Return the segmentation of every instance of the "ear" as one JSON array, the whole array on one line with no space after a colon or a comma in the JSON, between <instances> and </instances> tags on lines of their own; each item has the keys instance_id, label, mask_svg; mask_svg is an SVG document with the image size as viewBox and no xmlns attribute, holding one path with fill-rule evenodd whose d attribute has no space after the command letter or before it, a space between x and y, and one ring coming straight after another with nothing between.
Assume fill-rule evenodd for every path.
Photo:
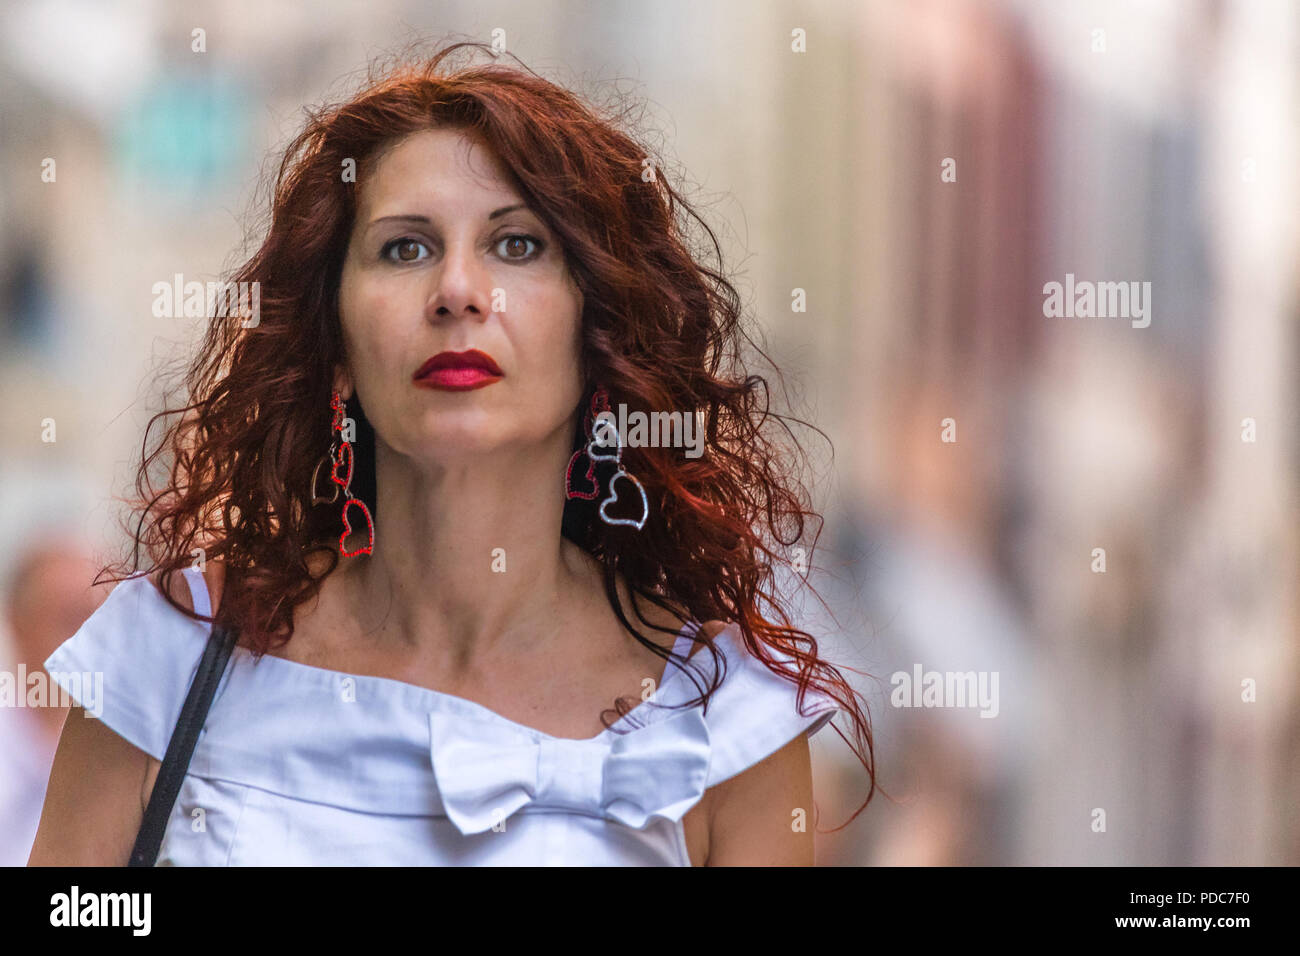
<instances>
[{"instance_id":1,"label":"ear","mask_svg":"<svg viewBox=\"0 0 1300 956\"><path fill-rule=\"evenodd\" d=\"M345 367L341 365L336 365L333 380L333 389L338 392L341 398L345 401L349 400L352 396L352 385L350 375Z\"/></svg>"}]
</instances>

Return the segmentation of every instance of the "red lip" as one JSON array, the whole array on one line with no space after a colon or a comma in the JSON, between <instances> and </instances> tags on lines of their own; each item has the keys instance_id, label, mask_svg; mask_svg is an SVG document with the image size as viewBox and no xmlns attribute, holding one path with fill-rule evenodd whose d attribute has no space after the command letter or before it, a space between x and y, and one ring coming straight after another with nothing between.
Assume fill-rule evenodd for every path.
<instances>
[{"instance_id":1,"label":"red lip","mask_svg":"<svg viewBox=\"0 0 1300 956\"><path fill-rule=\"evenodd\" d=\"M412 379L418 386L449 390L468 390L482 387L497 381L504 375L491 356L476 349L471 349L464 352L444 351L428 359L416 372Z\"/></svg>"}]
</instances>

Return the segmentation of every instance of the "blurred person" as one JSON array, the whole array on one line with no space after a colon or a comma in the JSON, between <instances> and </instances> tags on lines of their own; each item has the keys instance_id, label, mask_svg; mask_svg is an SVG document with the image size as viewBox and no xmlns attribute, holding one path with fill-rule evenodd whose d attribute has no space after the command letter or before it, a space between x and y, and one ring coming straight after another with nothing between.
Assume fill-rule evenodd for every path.
<instances>
[{"instance_id":1,"label":"blurred person","mask_svg":"<svg viewBox=\"0 0 1300 956\"><path fill-rule=\"evenodd\" d=\"M20 866L26 864L36 832L55 749L68 709L55 699L46 697L46 706L26 706L28 680L19 680L19 674L44 679L42 664L101 604L108 593L104 587L92 585L97 569L91 554L69 538L58 538L22 548L5 587L4 612L13 658L4 665L17 697L12 706L0 705L0 866Z\"/></svg>"},{"instance_id":2,"label":"blurred person","mask_svg":"<svg viewBox=\"0 0 1300 956\"><path fill-rule=\"evenodd\" d=\"M908 777L908 786L893 791L899 799L875 815L872 840L843 844L836 852L836 863L869 861L875 865L1004 865L1018 861L1022 852L1018 783L1026 779L1025 752L1036 719L1039 664L1030 642L1024 614L992 560L998 531L999 425L975 397L962 398L939 382L923 379L911 382L888 417L891 427L881 465L888 484L889 514L881 507L843 518L844 549L858 556L858 591L873 624L877 653L891 664L882 692L887 711L878 723L890 762ZM912 674L918 665L925 672L996 675L997 711L987 719L968 705L925 708L894 704L892 677ZM951 441L940 441L946 421L959 408Z\"/></svg>"},{"instance_id":3,"label":"blurred person","mask_svg":"<svg viewBox=\"0 0 1300 956\"><path fill-rule=\"evenodd\" d=\"M190 373L185 413L140 465L143 518L135 530L136 562L106 604L46 662L52 671L103 670L110 685L102 720L66 722L31 864L305 865L812 865L814 811L808 738L843 710L874 783L868 726L854 692L772 595L771 540L798 539L809 498L768 433L767 383L741 366L740 298L721 272L695 261L681 232L693 213L633 139L536 73L494 65L447 71L447 54L476 44L452 44L429 61L377 78L347 103L315 112L283 157L266 241L233 282L263 284L260 312L214 318ZM146 813L168 742L201 658L228 633L238 636L174 804ZM634 438L623 413L703 418L704 454ZM168 486L156 491L147 479L160 451L175 452ZM630 622L674 638L666 648ZM142 550L154 567L136 574Z\"/></svg>"}]
</instances>

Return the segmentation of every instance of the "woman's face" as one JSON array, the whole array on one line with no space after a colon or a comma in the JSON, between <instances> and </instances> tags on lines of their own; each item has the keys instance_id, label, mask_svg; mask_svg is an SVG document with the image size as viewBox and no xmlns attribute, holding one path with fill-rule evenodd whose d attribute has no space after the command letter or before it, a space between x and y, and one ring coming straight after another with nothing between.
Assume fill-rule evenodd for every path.
<instances>
[{"instance_id":1,"label":"woman's face","mask_svg":"<svg viewBox=\"0 0 1300 956\"><path fill-rule=\"evenodd\" d=\"M557 237L527 208L493 155L480 142L457 130L428 130L408 136L383 155L359 189L357 214L342 270L339 309L348 362L335 379L342 396L358 395L378 440L397 453L422 462L447 464L458 456L555 441L567 448L582 387L579 364L582 297L567 269ZM435 355L472 349L488 354L502 374L479 388L463 388L474 380L454 371L417 379L417 372Z\"/></svg>"}]
</instances>

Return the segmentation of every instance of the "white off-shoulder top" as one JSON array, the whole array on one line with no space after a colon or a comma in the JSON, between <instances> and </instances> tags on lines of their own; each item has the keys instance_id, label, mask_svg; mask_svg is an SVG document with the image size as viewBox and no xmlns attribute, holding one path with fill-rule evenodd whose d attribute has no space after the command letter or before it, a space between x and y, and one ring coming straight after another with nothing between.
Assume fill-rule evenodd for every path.
<instances>
[{"instance_id":1,"label":"white off-shoulder top","mask_svg":"<svg viewBox=\"0 0 1300 956\"><path fill-rule=\"evenodd\" d=\"M675 664L653 694L603 733L587 739L558 738L520 724L470 700L393 679L337 672L235 647L206 719L162 842L157 865L501 865L690 866L682 819L707 790L766 758L800 733L814 734L841 708L834 698L810 687L798 712L795 684L775 674L747 651L734 623L714 637L725 664L724 679L706 708L667 709L698 696L716 665L706 649L689 659L694 679ZM89 619L44 662L52 678L81 704L80 687L103 687L99 718L120 737L161 761L212 629L173 608L146 576L123 580ZM211 605L203 575L193 568L185 570L197 613L209 615ZM693 625L685 626L673 650L689 654Z\"/></svg>"}]
</instances>

